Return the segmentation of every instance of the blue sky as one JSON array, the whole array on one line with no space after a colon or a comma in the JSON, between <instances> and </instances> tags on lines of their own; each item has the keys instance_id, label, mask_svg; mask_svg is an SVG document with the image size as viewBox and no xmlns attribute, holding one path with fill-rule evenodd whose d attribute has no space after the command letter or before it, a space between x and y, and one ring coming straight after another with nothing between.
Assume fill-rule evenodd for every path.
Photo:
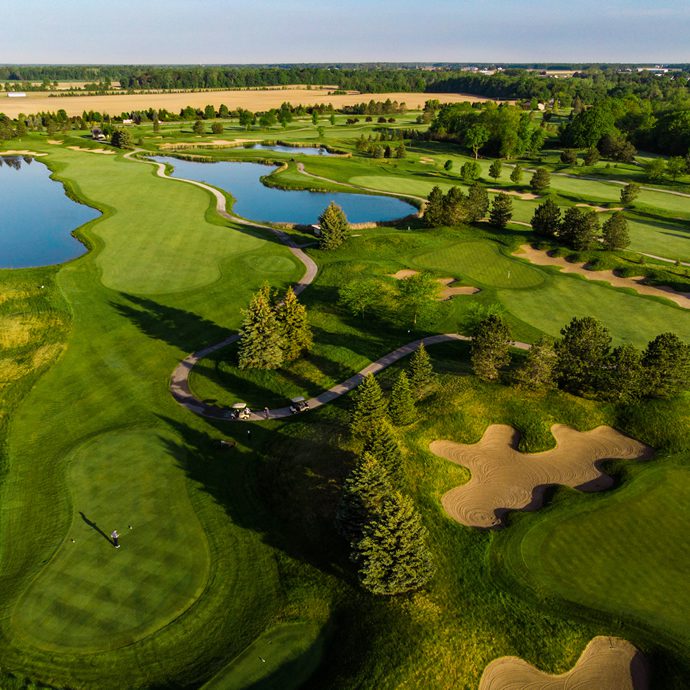
<instances>
[{"instance_id":1,"label":"blue sky","mask_svg":"<svg viewBox=\"0 0 690 690\"><path fill-rule=\"evenodd\" d=\"M3 13L0 63L225 63L405 61L550 62L690 62L690 0L567 0L257 0L120 0L112 4L81 0L24 0Z\"/></svg>"}]
</instances>

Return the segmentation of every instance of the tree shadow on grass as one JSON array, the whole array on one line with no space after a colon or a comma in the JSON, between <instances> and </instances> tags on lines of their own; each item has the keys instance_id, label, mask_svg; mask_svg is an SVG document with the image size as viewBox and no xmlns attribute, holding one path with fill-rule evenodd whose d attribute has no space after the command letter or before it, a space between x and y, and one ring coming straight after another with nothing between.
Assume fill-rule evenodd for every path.
<instances>
[{"instance_id":1,"label":"tree shadow on grass","mask_svg":"<svg viewBox=\"0 0 690 690\"><path fill-rule=\"evenodd\" d=\"M110 545L114 545L114 543L110 537L94 522L88 519L86 515L82 511L78 511L83 521L90 527L104 538Z\"/></svg>"},{"instance_id":2,"label":"tree shadow on grass","mask_svg":"<svg viewBox=\"0 0 690 690\"><path fill-rule=\"evenodd\" d=\"M192 351L203 346L221 341L232 333L212 321L185 310L164 305L147 298L121 293L129 303L110 301L114 309L137 326L141 332L153 339L160 340L185 351Z\"/></svg>"},{"instance_id":3,"label":"tree shadow on grass","mask_svg":"<svg viewBox=\"0 0 690 690\"><path fill-rule=\"evenodd\" d=\"M352 461L352 454L338 448L338 444L329 442L334 434L333 425L310 418L308 433L301 433L308 425L295 420L295 429L289 429L293 422L258 424L240 424L207 419L204 431L165 416L159 416L180 438L180 442L162 439L189 479L211 497L237 526L258 533L263 542L297 560L311 565L324 572L341 577L350 578L345 545L335 531L334 518L340 494L340 487ZM222 447L220 439L232 439L235 445Z\"/></svg>"}]
</instances>

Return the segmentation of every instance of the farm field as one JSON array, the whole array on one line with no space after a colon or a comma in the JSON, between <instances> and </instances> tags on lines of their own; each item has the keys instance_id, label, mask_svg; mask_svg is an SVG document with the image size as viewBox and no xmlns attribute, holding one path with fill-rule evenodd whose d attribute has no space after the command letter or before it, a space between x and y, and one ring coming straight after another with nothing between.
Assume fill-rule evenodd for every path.
<instances>
[{"instance_id":1,"label":"farm field","mask_svg":"<svg viewBox=\"0 0 690 690\"><path fill-rule=\"evenodd\" d=\"M457 342L429 347L438 379L417 407L418 419L395 432L404 454L397 487L412 495L428 531L437 572L427 588L408 597L376 598L359 588L334 520L341 485L360 448L348 430L350 395L290 420L240 424L201 418L177 404L169 393L170 373L186 355L225 339L242 324L242 311L265 280L280 293L303 277L304 265L270 230L220 214L208 189L159 175L142 154L190 155L212 160L268 160L287 165L266 181L281 186L425 197L436 183L445 190L460 182L459 167L470 158L448 143L436 149L412 142L404 159L375 160L356 154L355 139L374 132L375 123L346 124L339 114L334 125L323 119L323 137L307 117L282 128L241 128L229 122L221 135L196 137L189 122L132 127L139 159L79 132L51 135L29 133L10 148L38 153L71 195L103 212L101 217L76 231L91 251L59 267L0 272L2 336L0 422L3 443L0 512L0 669L54 687L131 687L228 688L477 687L485 666L498 657L514 655L551 674L570 670L594 636L615 636L630 641L652 661L656 687L680 688L690 669L686 619L690 610L682 580L690 556L683 547L683 510L690 487L687 394L674 401L650 400L625 407L556 391L518 392L509 380L488 384L471 375L469 344ZM501 231L484 224L426 228L422 220L355 230L343 247L325 252L299 227L284 230L319 265L315 279L299 297L308 310L315 344L310 355L275 371L239 370L234 345L203 358L190 374L194 395L224 406L242 400L255 409L284 405L288 398L318 394L412 339L443 333L469 334L481 314L503 314L515 340L533 343L542 335L554 337L573 316L594 316L609 328L614 342L640 347L669 329L690 342L690 311L665 300L589 281L513 256L518 247L534 239L526 225L540 200L514 196L514 221ZM654 449L654 456L638 462L605 461L613 485L597 495L549 488L539 512L511 515L499 533L459 525L443 511L443 494L469 480L471 472L432 453L432 442L476 443L493 424L509 425L520 433L520 453L553 449L555 424L583 433L605 424ZM632 245L614 259L639 266L639 250L686 260L686 199L660 191L643 191L631 215ZM400 307L395 272L422 271L480 291L428 304L418 317ZM560 204L616 204L620 184L553 175L552 192ZM327 145L350 156L319 157L224 146L243 140ZM339 291L364 280L375 285L377 301L359 316L344 308ZM488 160L480 160L485 186L528 195L528 185L488 178ZM656 265L656 280L688 285L684 267ZM402 360L377 376L386 392L407 362ZM284 91L251 92L256 110L274 92L279 104L291 98ZM412 111L396 117L393 128L420 127ZM192 94L202 103L233 103L211 92ZM120 532L121 549L109 543L112 529ZM376 94L408 101L413 94ZM221 190L232 209L233 189ZM513 350L513 369L525 355Z\"/></svg>"}]
</instances>

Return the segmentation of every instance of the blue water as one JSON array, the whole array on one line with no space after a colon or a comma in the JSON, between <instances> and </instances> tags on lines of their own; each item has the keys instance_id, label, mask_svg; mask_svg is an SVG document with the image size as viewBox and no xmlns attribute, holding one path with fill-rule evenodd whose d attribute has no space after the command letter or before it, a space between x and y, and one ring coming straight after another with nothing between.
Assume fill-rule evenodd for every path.
<instances>
[{"instance_id":1,"label":"blue water","mask_svg":"<svg viewBox=\"0 0 690 690\"><path fill-rule=\"evenodd\" d=\"M86 251L84 245L70 235L73 230L100 215L97 210L75 202L66 196L62 184L50 179L50 170L36 159L0 156L0 268L22 268L58 264L81 255Z\"/></svg>"},{"instance_id":2,"label":"blue water","mask_svg":"<svg viewBox=\"0 0 690 690\"><path fill-rule=\"evenodd\" d=\"M300 190L284 190L267 187L261 183L260 178L271 173L276 167L247 162L229 162L225 161L209 163L187 161L168 157L153 157L155 161L174 165L173 176L205 182L227 191L236 199L233 211L243 217L259 221L307 224L317 223L320 215L332 200L342 207L350 223L394 220L418 212L415 207L394 197L330 192L325 193Z\"/></svg>"},{"instance_id":3,"label":"blue water","mask_svg":"<svg viewBox=\"0 0 690 690\"><path fill-rule=\"evenodd\" d=\"M256 144L250 147L253 150L270 150L285 153L309 155L330 156L336 155L329 152L324 148L318 147L299 147L280 145L270 145Z\"/></svg>"}]
</instances>

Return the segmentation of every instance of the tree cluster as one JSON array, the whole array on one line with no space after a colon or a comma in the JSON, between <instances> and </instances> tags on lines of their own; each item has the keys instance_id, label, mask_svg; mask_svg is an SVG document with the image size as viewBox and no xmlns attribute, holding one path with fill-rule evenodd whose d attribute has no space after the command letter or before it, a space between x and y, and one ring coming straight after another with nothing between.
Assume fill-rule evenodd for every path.
<instances>
[{"instance_id":1,"label":"tree cluster","mask_svg":"<svg viewBox=\"0 0 690 690\"><path fill-rule=\"evenodd\" d=\"M473 183L466 194L458 187L451 187L445 195L437 185L431 191L428 197L424 213L424 218L427 225L433 227L444 225L456 225L467 222L477 222L486 216L489 208L489 197L485 188L480 183Z\"/></svg>"}]
</instances>

